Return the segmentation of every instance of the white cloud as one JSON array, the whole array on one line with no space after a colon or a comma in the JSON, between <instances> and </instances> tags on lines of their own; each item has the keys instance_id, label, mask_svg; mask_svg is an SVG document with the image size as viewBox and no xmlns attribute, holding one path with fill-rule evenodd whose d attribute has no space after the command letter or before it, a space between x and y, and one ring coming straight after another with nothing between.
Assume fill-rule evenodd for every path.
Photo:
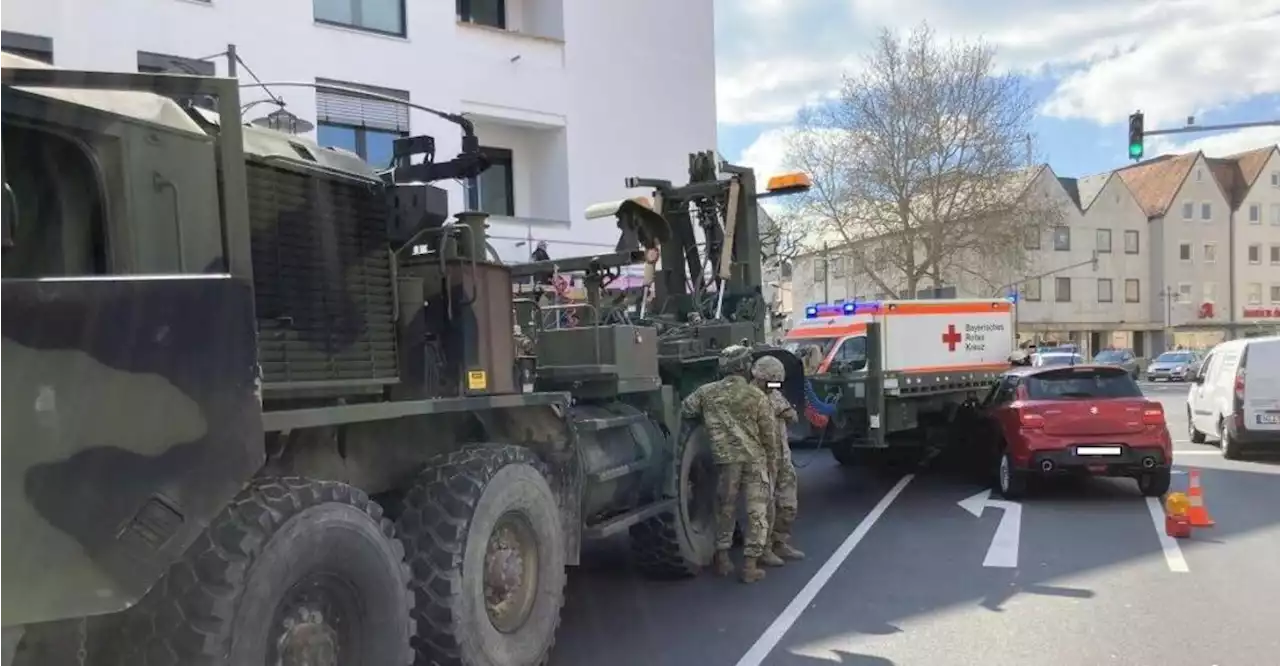
<instances>
[{"instance_id":1,"label":"white cloud","mask_svg":"<svg viewBox=\"0 0 1280 666\"><path fill-rule=\"evenodd\" d=\"M1164 136L1153 137L1146 142L1147 154L1153 155L1202 151L1209 157L1222 157L1263 147L1269 144L1280 144L1280 127L1258 127L1190 139L1176 139Z\"/></svg>"},{"instance_id":2,"label":"white cloud","mask_svg":"<svg viewBox=\"0 0 1280 666\"><path fill-rule=\"evenodd\" d=\"M794 130L790 128L778 128L762 132L751 145L747 147L737 161L740 165L751 167L754 171L758 180L764 181L771 176L786 172L792 168L787 164L788 141Z\"/></svg>"},{"instance_id":3,"label":"white cloud","mask_svg":"<svg viewBox=\"0 0 1280 666\"><path fill-rule=\"evenodd\" d=\"M1067 74L1044 108L1049 115L1111 123L1141 106L1151 123L1166 122L1261 94L1280 92L1280 49L1274 48L1280 31L1280 0L1075 0L987 0L961 3L954 0L794 0L784 7L775 0L721 0L717 3L718 97L720 120L727 123L787 122L801 106L830 94L839 84L841 73L855 67L879 28L907 29L926 19L942 38L983 38L998 48L1001 66L1015 71Z\"/></svg>"}]
</instances>

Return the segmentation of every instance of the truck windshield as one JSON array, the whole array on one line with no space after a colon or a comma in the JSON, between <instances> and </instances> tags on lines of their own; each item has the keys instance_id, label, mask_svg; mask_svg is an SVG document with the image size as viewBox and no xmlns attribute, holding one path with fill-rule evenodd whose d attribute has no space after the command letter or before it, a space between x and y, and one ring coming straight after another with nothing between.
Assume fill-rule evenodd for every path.
<instances>
[{"instance_id":1,"label":"truck windshield","mask_svg":"<svg viewBox=\"0 0 1280 666\"><path fill-rule=\"evenodd\" d=\"M1082 398L1133 398L1142 397L1141 391L1137 384L1123 369L1113 368L1068 367L1039 373L1028 378L1027 385L1028 398L1035 400L1048 400Z\"/></svg>"}]
</instances>

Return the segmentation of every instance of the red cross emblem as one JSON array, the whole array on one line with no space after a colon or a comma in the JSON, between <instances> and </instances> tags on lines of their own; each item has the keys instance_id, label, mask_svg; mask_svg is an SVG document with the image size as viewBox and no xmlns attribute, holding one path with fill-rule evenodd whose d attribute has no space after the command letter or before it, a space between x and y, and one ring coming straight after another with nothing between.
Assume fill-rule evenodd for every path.
<instances>
[{"instance_id":1,"label":"red cross emblem","mask_svg":"<svg viewBox=\"0 0 1280 666\"><path fill-rule=\"evenodd\" d=\"M955 325L948 325L947 330L942 336L942 342L948 346L950 352L954 352L958 344L962 342L963 338L962 334L956 330Z\"/></svg>"}]
</instances>

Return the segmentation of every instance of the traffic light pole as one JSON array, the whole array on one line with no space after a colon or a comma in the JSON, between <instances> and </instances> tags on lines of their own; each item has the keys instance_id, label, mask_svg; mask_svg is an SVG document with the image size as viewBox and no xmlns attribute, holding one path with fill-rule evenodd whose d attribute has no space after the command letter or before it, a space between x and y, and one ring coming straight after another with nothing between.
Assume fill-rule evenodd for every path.
<instances>
[{"instance_id":1,"label":"traffic light pole","mask_svg":"<svg viewBox=\"0 0 1280 666\"><path fill-rule=\"evenodd\" d=\"M1143 136L1151 136L1214 131L1221 131L1241 129L1269 126L1280 126L1280 119L1275 120L1227 124L1203 126L1196 125L1173 129L1144 131Z\"/></svg>"},{"instance_id":2,"label":"traffic light pole","mask_svg":"<svg viewBox=\"0 0 1280 666\"><path fill-rule=\"evenodd\" d=\"M1191 133L1221 131L1271 126L1280 126L1280 119L1262 121L1213 125L1189 125L1181 128L1145 131L1144 126L1144 116L1141 110L1129 115L1129 134L1128 151L1130 159L1137 161L1142 160L1144 153L1144 139L1148 136L1156 136Z\"/></svg>"}]
</instances>

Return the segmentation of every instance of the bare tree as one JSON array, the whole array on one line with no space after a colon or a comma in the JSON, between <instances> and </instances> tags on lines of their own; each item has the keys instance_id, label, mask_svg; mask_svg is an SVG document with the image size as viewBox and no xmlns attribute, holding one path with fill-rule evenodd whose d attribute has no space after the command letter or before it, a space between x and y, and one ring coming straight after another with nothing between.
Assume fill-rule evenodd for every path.
<instances>
[{"instance_id":1,"label":"bare tree","mask_svg":"<svg viewBox=\"0 0 1280 666\"><path fill-rule=\"evenodd\" d=\"M1050 200L1028 195L1027 186L1037 171L1030 163L1030 126L1035 103L1018 79L994 72L994 49L980 42L938 44L928 26L923 24L903 40L884 30L860 73L846 77L838 98L831 104L804 110L789 144L789 163L811 174L813 189L795 199L793 213L815 223L853 266L882 292L909 299L931 277L934 288L942 287L946 274L967 273L987 284L1022 270L1026 262L1025 238L1060 220L1060 213Z\"/></svg>"}]
</instances>

